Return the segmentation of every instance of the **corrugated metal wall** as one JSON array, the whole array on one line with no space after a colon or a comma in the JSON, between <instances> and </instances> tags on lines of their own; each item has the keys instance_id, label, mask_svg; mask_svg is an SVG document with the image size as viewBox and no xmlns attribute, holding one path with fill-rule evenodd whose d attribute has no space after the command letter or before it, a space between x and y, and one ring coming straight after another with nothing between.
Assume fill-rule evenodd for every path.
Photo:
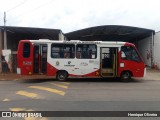
<instances>
[{"instance_id":1,"label":"corrugated metal wall","mask_svg":"<svg viewBox=\"0 0 160 120\"><path fill-rule=\"evenodd\" d=\"M2 47L3 42L2 44L2 39L3 35L2 34L2 30L0 29L0 58L1 56L2 53L1 52L3 45ZM1 57L0 60L0 74L2 71L2 62Z\"/></svg>"},{"instance_id":2,"label":"corrugated metal wall","mask_svg":"<svg viewBox=\"0 0 160 120\"><path fill-rule=\"evenodd\" d=\"M147 66L152 67L152 60L151 62L152 58L152 36L149 37L142 40L138 41L138 49L144 61Z\"/></svg>"},{"instance_id":3,"label":"corrugated metal wall","mask_svg":"<svg viewBox=\"0 0 160 120\"><path fill-rule=\"evenodd\" d=\"M155 64L157 64L157 66L160 70L160 32L156 32L158 33L155 33L154 40L154 54L155 60Z\"/></svg>"}]
</instances>

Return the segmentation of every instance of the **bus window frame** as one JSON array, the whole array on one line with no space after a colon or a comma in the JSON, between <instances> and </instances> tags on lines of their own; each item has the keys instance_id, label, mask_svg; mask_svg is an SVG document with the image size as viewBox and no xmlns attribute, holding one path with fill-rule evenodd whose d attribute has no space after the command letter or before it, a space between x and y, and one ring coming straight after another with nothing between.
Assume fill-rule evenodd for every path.
<instances>
[{"instance_id":1,"label":"bus window frame","mask_svg":"<svg viewBox=\"0 0 160 120\"><path fill-rule=\"evenodd\" d=\"M23 58L29 58L31 55L31 44L29 42L25 42L24 44L23 42ZM30 47L26 50L30 50L26 52L25 50L25 46L26 48L29 47L24 45L28 44L29 46ZM26 53L28 53L30 54L26 56Z\"/></svg>"},{"instance_id":2,"label":"bus window frame","mask_svg":"<svg viewBox=\"0 0 160 120\"><path fill-rule=\"evenodd\" d=\"M76 58L79 59L97 59L97 45L95 44L76 44ZM95 45L95 50L96 48L95 54L95 58L87 58L77 57L77 53L81 53L82 54L81 52L83 51L77 51L77 46L79 45ZM92 50L92 52L93 52L93 51ZM81 56L82 56L82 55L81 54Z\"/></svg>"},{"instance_id":3,"label":"bus window frame","mask_svg":"<svg viewBox=\"0 0 160 120\"><path fill-rule=\"evenodd\" d=\"M75 59L76 56L75 55L75 51L76 53L75 48L75 44L70 43L72 44L58 43L52 43L51 46L51 55L50 53L51 57L51 58L56 59ZM73 51L69 51L70 54L74 55L73 57L65 57L64 56L65 52L69 52L68 51L64 51L64 46L67 45L73 45L74 50ZM52 52L53 45L58 45L62 45L63 51L58 50L60 51L58 52ZM52 56L52 53L59 53L59 55L59 57L55 57ZM61 55L60 54L64 54L62 55L63 57L60 57ZM55 47L57 46L53 46ZM71 46L71 48L72 48L72 47Z\"/></svg>"},{"instance_id":4,"label":"bus window frame","mask_svg":"<svg viewBox=\"0 0 160 120\"><path fill-rule=\"evenodd\" d=\"M138 53L136 48L132 46L121 46L121 59L126 60L137 62L139 63L143 61L142 60ZM139 60L133 59L133 57L132 55L132 59L127 59L127 57L126 52L122 51L122 47L130 47L130 51L131 49L134 50ZM126 55L124 56L126 57L122 57L122 54ZM133 52L132 51L132 53L133 53Z\"/></svg>"}]
</instances>

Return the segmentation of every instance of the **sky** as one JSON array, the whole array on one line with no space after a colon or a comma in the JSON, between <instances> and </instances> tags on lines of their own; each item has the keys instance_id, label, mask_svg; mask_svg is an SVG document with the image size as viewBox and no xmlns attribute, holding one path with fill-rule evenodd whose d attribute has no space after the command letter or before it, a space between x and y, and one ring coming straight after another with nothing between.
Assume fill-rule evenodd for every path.
<instances>
[{"instance_id":1,"label":"sky","mask_svg":"<svg viewBox=\"0 0 160 120\"><path fill-rule=\"evenodd\" d=\"M160 0L0 0L0 26L4 26L4 10L6 13L6 26L34 27L43 28L61 29L64 33L71 32L77 30L95 26L108 25L121 25L139 27L143 28L152 29L156 31L160 31Z\"/></svg>"}]
</instances>

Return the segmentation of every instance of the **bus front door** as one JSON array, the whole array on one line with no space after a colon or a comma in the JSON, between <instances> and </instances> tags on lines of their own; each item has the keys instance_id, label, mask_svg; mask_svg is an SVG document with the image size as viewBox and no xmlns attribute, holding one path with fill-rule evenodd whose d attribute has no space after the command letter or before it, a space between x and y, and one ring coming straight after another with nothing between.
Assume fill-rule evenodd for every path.
<instances>
[{"instance_id":1,"label":"bus front door","mask_svg":"<svg viewBox=\"0 0 160 120\"><path fill-rule=\"evenodd\" d=\"M101 76L104 77L113 77L117 76L117 50L119 49L112 47L104 47L102 48L101 49Z\"/></svg>"},{"instance_id":2,"label":"bus front door","mask_svg":"<svg viewBox=\"0 0 160 120\"><path fill-rule=\"evenodd\" d=\"M44 45L34 45L34 63L33 61L34 65L34 70L33 68L34 72L34 73L41 74L46 74L47 68L47 45L45 44L46 45L42 44Z\"/></svg>"}]
</instances>

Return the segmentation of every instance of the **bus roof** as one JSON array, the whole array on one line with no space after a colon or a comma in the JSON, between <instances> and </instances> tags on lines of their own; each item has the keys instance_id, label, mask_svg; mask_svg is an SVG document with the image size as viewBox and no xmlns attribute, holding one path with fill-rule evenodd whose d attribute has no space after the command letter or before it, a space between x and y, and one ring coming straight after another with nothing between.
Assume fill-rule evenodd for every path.
<instances>
[{"instance_id":1,"label":"bus roof","mask_svg":"<svg viewBox=\"0 0 160 120\"><path fill-rule=\"evenodd\" d=\"M74 40L67 41L59 40L54 40L44 39L41 39L37 40L20 40L23 41L29 41L33 43L43 43L41 44L46 43L63 43L70 44L68 43L77 44L79 43L80 44L111 44L122 45L127 44L134 45L132 43L124 42L109 41L88 41Z\"/></svg>"}]
</instances>

